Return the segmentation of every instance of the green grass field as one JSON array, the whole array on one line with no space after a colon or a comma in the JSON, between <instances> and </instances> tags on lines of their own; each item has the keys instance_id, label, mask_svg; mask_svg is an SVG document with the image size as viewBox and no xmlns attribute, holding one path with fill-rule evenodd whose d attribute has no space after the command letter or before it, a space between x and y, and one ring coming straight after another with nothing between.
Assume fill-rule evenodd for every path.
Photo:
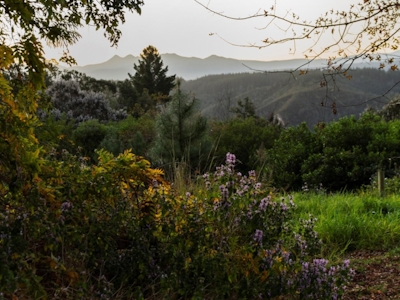
<instances>
[{"instance_id":1,"label":"green grass field","mask_svg":"<svg viewBox=\"0 0 400 300\"><path fill-rule=\"evenodd\" d=\"M356 194L350 193L330 194L310 194L298 193L294 195L294 200L297 206L297 218L307 218L311 214L318 219L315 228L323 242L324 248L328 255L338 254L354 250L390 250L396 248L400 243L400 196L395 195L391 195L384 197L380 197L372 193L360 192Z\"/></svg>"}]
</instances>

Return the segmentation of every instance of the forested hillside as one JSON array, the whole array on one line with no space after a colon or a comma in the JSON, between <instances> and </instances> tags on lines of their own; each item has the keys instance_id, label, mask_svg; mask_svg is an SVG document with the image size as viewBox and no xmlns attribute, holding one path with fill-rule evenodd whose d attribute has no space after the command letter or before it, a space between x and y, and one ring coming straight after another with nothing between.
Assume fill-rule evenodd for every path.
<instances>
[{"instance_id":1,"label":"forested hillside","mask_svg":"<svg viewBox=\"0 0 400 300\"><path fill-rule=\"evenodd\" d=\"M328 122L347 115L353 115L357 116L368 107L381 108L389 99L381 96L393 87L387 97L400 92L400 87L394 86L400 79L398 72L386 71L375 69L356 69L348 72L347 77L336 77L335 82L330 81L327 86L321 87L322 72L314 70L303 75L286 73L251 73L216 75L206 76L196 80L184 82L182 86L185 90L193 92L200 101L202 113L207 117L225 120L234 115L229 111L237 104L237 100L247 97L253 102L256 109L256 114L262 117L267 117L272 113L278 113L288 125L297 125L304 121L311 127L321 121Z\"/></svg>"}]
</instances>

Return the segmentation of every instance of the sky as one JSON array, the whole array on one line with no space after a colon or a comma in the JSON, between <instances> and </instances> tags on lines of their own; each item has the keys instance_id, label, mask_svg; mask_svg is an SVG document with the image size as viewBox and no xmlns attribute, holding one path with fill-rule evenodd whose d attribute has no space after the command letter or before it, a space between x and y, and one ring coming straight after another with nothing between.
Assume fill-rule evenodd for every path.
<instances>
[{"instance_id":1,"label":"sky","mask_svg":"<svg viewBox=\"0 0 400 300\"><path fill-rule=\"evenodd\" d=\"M214 55L244 60L258 60L263 61L280 60L305 57L303 52L310 46L297 43L296 47L291 43L260 49L253 47L246 47L234 46L228 43L247 45L262 44L262 40L268 37L280 38L291 37L290 33L285 32L281 24L271 24L268 28L261 30L269 21L263 17L240 21L227 19L209 11L193 0L144 0L145 4L142 8L142 14L132 13L127 13L125 24L121 25L122 35L117 47L111 47L109 42L103 35L101 30L95 31L93 27L87 26L78 30L82 37L77 43L69 48L71 54L77 61L80 66L104 62L115 55L124 57L130 54L138 56L147 45L154 45L161 54L168 53L174 53L186 57L193 57L204 58ZM357 0L224 0L198 0L199 2L220 13L235 17L247 17L269 9L274 6L278 15L282 15L296 13L303 20L312 21L332 8L336 10L348 10L349 6L358 2ZM45 46L46 57L57 59L61 56L62 50ZM332 36L326 35L326 40L322 40L318 47L323 48L323 44L332 41Z\"/></svg>"}]
</instances>

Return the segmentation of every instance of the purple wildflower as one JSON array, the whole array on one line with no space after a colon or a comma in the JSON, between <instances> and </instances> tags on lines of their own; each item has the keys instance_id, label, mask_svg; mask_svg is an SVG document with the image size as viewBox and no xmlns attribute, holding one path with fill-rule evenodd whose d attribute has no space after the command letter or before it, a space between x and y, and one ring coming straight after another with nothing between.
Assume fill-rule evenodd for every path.
<instances>
[{"instance_id":1,"label":"purple wildflower","mask_svg":"<svg viewBox=\"0 0 400 300\"><path fill-rule=\"evenodd\" d=\"M263 231L258 229L256 229L255 233L253 238L255 242L258 242L256 243L261 244L263 236Z\"/></svg>"},{"instance_id":2,"label":"purple wildflower","mask_svg":"<svg viewBox=\"0 0 400 300\"><path fill-rule=\"evenodd\" d=\"M269 201L271 197L269 196L267 197L262 199L260 203L259 208L261 211L265 211L267 208Z\"/></svg>"},{"instance_id":3,"label":"purple wildflower","mask_svg":"<svg viewBox=\"0 0 400 300\"><path fill-rule=\"evenodd\" d=\"M64 201L61 205L61 211L64 212L70 210L73 206L73 204L71 202L67 201L65 203Z\"/></svg>"},{"instance_id":4,"label":"purple wildflower","mask_svg":"<svg viewBox=\"0 0 400 300\"><path fill-rule=\"evenodd\" d=\"M234 154L228 153L226 155L226 164L229 165L235 165L236 161L236 156Z\"/></svg>"}]
</instances>

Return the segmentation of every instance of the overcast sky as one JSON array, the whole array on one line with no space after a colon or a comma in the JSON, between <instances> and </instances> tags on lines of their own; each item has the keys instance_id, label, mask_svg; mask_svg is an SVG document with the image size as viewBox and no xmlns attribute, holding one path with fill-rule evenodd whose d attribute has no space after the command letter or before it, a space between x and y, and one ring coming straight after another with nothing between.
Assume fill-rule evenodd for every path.
<instances>
[{"instance_id":1,"label":"overcast sky","mask_svg":"<svg viewBox=\"0 0 400 300\"><path fill-rule=\"evenodd\" d=\"M304 57L303 52L307 46L298 44L296 54L291 54L292 43L265 49L232 46L222 40L216 35L210 37L209 33L215 33L232 43L247 45L258 44L267 37L283 38L291 36L273 24L264 30L256 29L264 27L267 23L267 18L258 18L245 21L234 21L219 16L208 11L193 0L144 0L145 4L142 8L142 16L135 13L126 15L126 23L121 26L122 37L117 48L112 48L101 30L96 32L92 27L85 27L80 30L82 37L78 43L70 47L70 53L77 61L79 65L84 65L103 62L115 55L124 56L130 54L138 56L145 47L152 45L156 47L160 53L175 53L182 56L203 58L213 55L239 59L268 61ZM359 2L356 0L244 0L198 0L202 3L217 11L230 16L239 17L246 17L255 14L260 11L268 10L274 5L277 9L277 14L295 13L300 16L300 20L313 20L330 9L341 10L348 10L350 4ZM52 49L46 46L45 49L47 58L60 58L62 50L58 49Z\"/></svg>"}]
</instances>

